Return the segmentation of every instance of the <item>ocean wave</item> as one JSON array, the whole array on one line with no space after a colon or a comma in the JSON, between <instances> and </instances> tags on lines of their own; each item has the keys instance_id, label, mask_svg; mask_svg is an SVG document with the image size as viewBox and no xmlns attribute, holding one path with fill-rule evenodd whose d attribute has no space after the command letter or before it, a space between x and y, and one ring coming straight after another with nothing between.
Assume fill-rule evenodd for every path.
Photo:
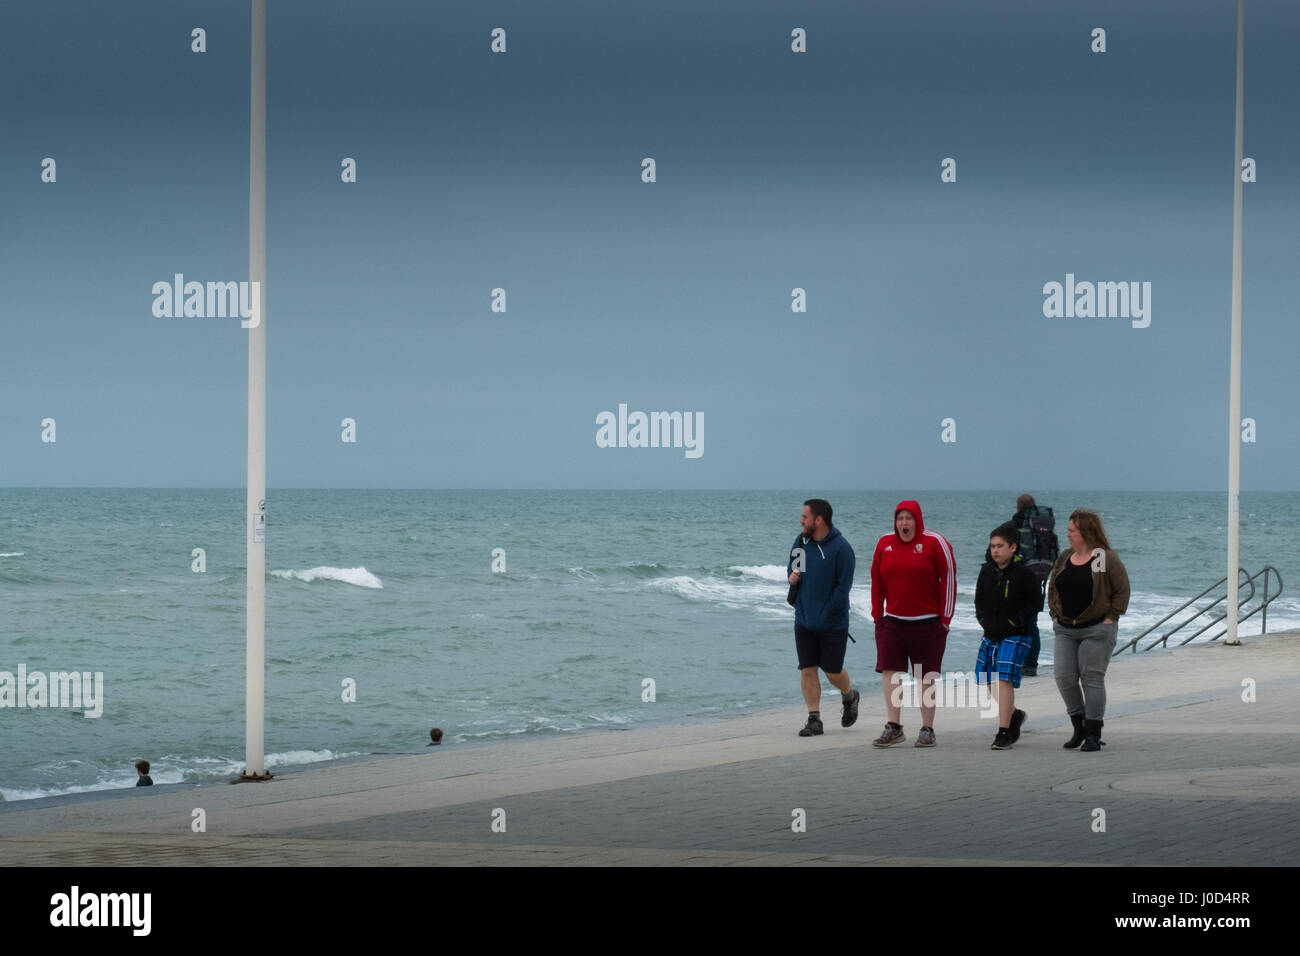
<instances>
[{"instance_id":1,"label":"ocean wave","mask_svg":"<svg viewBox=\"0 0 1300 956\"><path fill-rule=\"evenodd\" d=\"M758 566L730 566L728 570L749 576L760 578L764 580L783 583L787 581L788 577L784 566L778 565L760 565Z\"/></svg>"},{"instance_id":2,"label":"ocean wave","mask_svg":"<svg viewBox=\"0 0 1300 956\"><path fill-rule=\"evenodd\" d=\"M0 552L0 557L8 557L23 556L26 552Z\"/></svg>"},{"instance_id":3,"label":"ocean wave","mask_svg":"<svg viewBox=\"0 0 1300 956\"><path fill-rule=\"evenodd\" d=\"M331 580L372 589L383 589L382 581L363 567L357 568L342 568L322 566L306 570L274 570L269 573L281 578L310 582L318 580Z\"/></svg>"},{"instance_id":4,"label":"ocean wave","mask_svg":"<svg viewBox=\"0 0 1300 956\"><path fill-rule=\"evenodd\" d=\"M183 757L165 755L152 762L150 774L156 785L187 783L206 783L227 779L241 772L245 766L245 760L226 757ZM0 788L0 801L9 802L136 787L137 775L133 773L104 774L93 784L71 784L62 786L25 788ZM329 750L296 750L265 755L264 762L267 768L299 766L363 755L361 751L337 752ZM43 769L63 769L67 764L62 760Z\"/></svg>"},{"instance_id":5,"label":"ocean wave","mask_svg":"<svg viewBox=\"0 0 1300 956\"><path fill-rule=\"evenodd\" d=\"M635 722L631 715L616 713L582 713L566 717L550 716L532 718L522 726L508 727L497 726L492 729L478 732L464 732L451 735L450 739L454 742L500 739L521 735L544 734L565 734L588 730L601 726L626 726ZM487 721L467 721L466 724L487 723Z\"/></svg>"},{"instance_id":6,"label":"ocean wave","mask_svg":"<svg viewBox=\"0 0 1300 956\"><path fill-rule=\"evenodd\" d=\"M671 594L691 603L709 604L726 609L754 611L766 617L788 617L792 612L786 601L788 590L783 567L774 566L736 566L728 569L728 574L704 575L698 578L686 575L656 578L645 582L646 588ZM851 610L858 611L864 606L869 608L869 588L863 585L855 585L851 590ZM775 569L781 577L774 577L771 569Z\"/></svg>"},{"instance_id":7,"label":"ocean wave","mask_svg":"<svg viewBox=\"0 0 1300 956\"><path fill-rule=\"evenodd\" d=\"M727 607L743 607L749 602L743 600L752 589L738 587L726 581L702 581L686 575L679 575L671 577L654 579L646 583L648 588L670 593L689 601L715 603Z\"/></svg>"},{"instance_id":8,"label":"ocean wave","mask_svg":"<svg viewBox=\"0 0 1300 956\"><path fill-rule=\"evenodd\" d=\"M667 567L654 562L633 562L614 566L592 569L581 567L572 567L565 569L571 574L584 579L593 579L610 575L625 575L637 578L650 578L663 574Z\"/></svg>"}]
</instances>

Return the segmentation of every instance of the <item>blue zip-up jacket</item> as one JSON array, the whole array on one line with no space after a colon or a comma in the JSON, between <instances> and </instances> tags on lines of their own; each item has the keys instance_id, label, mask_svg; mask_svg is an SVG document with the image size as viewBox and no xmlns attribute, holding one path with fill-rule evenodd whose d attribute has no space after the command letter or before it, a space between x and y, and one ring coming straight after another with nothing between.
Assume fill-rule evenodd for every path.
<instances>
[{"instance_id":1,"label":"blue zip-up jacket","mask_svg":"<svg viewBox=\"0 0 1300 956\"><path fill-rule=\"evenodd\" d=\"M814 630L848 629L849 625L849 595L855 568L855 553L845 538L833 525L826 537L820 541L801 535L796 537L787 566L787 579L794 570L795 550L802 548L804 553L804 567L794 606L796 624Z\"/></svg>"}]
</instances>

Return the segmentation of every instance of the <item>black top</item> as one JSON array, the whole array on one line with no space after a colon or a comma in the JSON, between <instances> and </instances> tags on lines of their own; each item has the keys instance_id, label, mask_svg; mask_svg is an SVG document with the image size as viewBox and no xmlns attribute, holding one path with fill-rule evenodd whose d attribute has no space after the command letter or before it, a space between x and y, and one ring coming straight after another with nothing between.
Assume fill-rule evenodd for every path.
<instances>
[{"instance_id":1,"label":"black top","mask_svg":"<svg viewBox=\"0 0 1300 956\"><path fill-rule=\"evenodd\" d=\"M996 641L1006 637L1027 635L1036 618L1041 600L1041 590L1037 577L1025 564L1018 554L1003 570L991 561L982 566L977 582L975 598L976 615L986 637Z\"/></svg>"},{"instance_id":2,"label":"black top","mask_svg":"<svg viewBox=\"0 0 1300 956\"><path fill-rule=\"evenodd\" d=\"M153 786L153 781L149 775L141 775L137 781L136 787L145 786Z\"/></svg>"},{"instance_id":3,"label":"black top","mask_svg":"<svg viewBox=\"0 0 1300 956\"><path fill-rule=\"evenodd\" d=\"M1075 619L1092 604L1093 588L1091 560L1079 566L1067 559L1064 566L1057 576L1055 582L1060 600L1062 618Z\"/></svg>"}]
</instances>

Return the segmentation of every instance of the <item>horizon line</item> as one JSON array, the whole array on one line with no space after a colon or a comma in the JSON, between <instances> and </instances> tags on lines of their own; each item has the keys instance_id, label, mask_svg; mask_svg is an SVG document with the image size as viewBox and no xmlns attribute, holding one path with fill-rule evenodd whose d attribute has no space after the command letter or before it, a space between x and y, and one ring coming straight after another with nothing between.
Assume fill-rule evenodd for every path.
<instances>
[{"instance_id":1,"label":"horizon line","mask_svg":"<svg viewBox=\"0 0 1300 956\"><path fill-rule=\"evenodd\" d=\"M454 491L618 492L750 492L806 494L805 490L789 488L683 488L532 486L308 486L275 487L280 491ZM139 485L105 486L93 485L37 486L0 485L0 490L186 490L245 491L247 486ZM1169 488L1064 488L1045 491L1036 494L1095 493L1164 493L1187 494L1228 494L1227 489ZM820 489L825 493L867 493L898 492L934 494L955 493L1008 493L1008 486L993 488L921 488L905 489L896 487ZM1250 493L1300 493L1300 489L1262 488L1250 489Z\"/></svg>"}]
</instances>

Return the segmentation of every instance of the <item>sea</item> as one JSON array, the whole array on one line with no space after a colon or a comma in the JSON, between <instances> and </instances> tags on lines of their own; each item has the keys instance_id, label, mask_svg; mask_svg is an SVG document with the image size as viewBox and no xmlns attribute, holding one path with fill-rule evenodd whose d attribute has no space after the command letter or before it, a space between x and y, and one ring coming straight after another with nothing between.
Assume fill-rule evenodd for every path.
<instances>
[{"instance_id":1,"label":"sea","mask_svg":"<svg viewBox=\"0 0 1300 956\"><path fill-rule=\"evenodd\" d=\"M267 498L265 750L270 771L388 753L437 753L504 740L711 721L765 709L802 705L784 569L807 491L379 490L270 489ZM134 786L134 761L148 758L157 784L230 780L245 767L245 492L241 489L8 489L0 489L0 672L102 672L97 718L85 708L0 707L0 796L5 802ZM1132 581L1132 599L1119 631L1122 644L1225 575L1227 496L1213 493L1034 491L1039 503L1054 507L1062 546L1069 513L1080 506L1098 511ZM958 607L944 657L944 671L971 671L980 635L973 613L974 584L991 529L1011 516L1019 488L1001 492L848 491L830 494L835 524L857 553L846 666L870 714L880 694L870 616L869 564L876 540L890 530L897 501L917 498L927 526L953 544L958 572ZM1251 574L1271 564L1287 588L1268 608L1268 631L1300 626L1300 493L1260 492L1240 496L1241 563ZM1051 624L1044 613L1042 664L1051 663ZM1241 626L1244 639L1261 631L1257 614ZM446 733L440 748L426 746L433 726Z\"/></svg>"}]
</instances>

